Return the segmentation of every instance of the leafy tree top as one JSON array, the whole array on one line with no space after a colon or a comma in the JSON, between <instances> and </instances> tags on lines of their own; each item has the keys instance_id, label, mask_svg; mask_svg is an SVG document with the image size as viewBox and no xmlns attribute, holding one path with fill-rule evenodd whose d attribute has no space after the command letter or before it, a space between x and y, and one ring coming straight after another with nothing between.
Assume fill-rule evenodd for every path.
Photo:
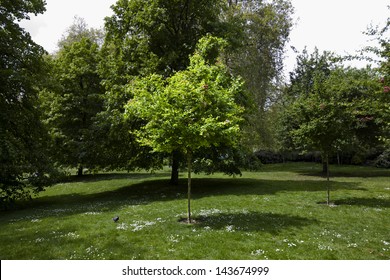
<instances>
[{"instance_id":1,"label":"leafy tree top","mask_svg":"<svg viewBox=\"0 0 390 280\"><path fill-rule=\"evenodd\" d=\"M200 0L196 1L178 0L119 0L112 7L114 13L111 17L107 17L105 27L107 33L103 50L115 61L115 65L118 69L117 72L123 75L147 75L155 72L167 76L172 75L175 71L184 70L189 64L188 56L194 52L196 43L200 38L208 33L217 34L224 33L225 27L222 22L221 12L226 6L226 2L222 0Z\"/></svg>"},{"instance_id":2,"label":"leafy tree top","mask_svg":"<svg viewBox=\"0 0 390 280\"><path fill-rule=\"evenodd\" d=\"M196 52L190 59L190 66L185 70L177 72L171 77L166 79L158 75L154 75L134 81L127 89L134 94L134 98L130 100L126 107L128 117L135 116L145 121L145 125L137 132L138 139L144 145L151 146L155 152L169 152L180 150L185 153L190 153L203 148L207 148L212 145L217 146L221 143L235 145L240 130L241 116L243 109L236 103L236 99L242 90L242 82L230 76L225 66L216 59L213 50L216 45L220 46L224 44L223 40L209 36L200 40Z\"/></svg>"}]
</instances>

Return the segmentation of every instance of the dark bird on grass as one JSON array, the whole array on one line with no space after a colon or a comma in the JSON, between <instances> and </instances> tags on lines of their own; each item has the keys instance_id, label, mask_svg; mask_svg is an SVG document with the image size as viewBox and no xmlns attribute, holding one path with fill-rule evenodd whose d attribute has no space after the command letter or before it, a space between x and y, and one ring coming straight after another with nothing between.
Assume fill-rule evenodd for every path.
<instances>
[{"instance_id":1,"label":"dark bird on grass","mask_svg":"<svg viewBox=\"0 0 390 280\"><path fill-rule=\"evenodd\" d=\"M119 216L115 216L115 217L111 219L115 222L117 222L119 220Z\"/></svg>"}]
</instances>

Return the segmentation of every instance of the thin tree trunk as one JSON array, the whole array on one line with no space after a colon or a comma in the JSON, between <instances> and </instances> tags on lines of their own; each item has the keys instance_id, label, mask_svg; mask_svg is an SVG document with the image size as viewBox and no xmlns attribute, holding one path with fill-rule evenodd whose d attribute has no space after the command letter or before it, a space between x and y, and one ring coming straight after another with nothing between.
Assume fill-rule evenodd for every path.
<instances>
[{"instance_id":1,"label":"thin tree trunk","mask_svg":"<svg viewBox=\"0 0 390 280\"><path fill-rule=\"evenodd\" d=\"M170 184L174 185L178 185L179 183L179 153L178 151L174 151L172 154L172 167Z\"/></svg>"},{"instance_id":2,"label":"thin tree trunk","mask_svg":"<svg viewBox=\"0 0 390 280\"><path fill-rule=\"evenodd\" d=\"M326 155L326 169L327 185L327 205L331 204L330 203L330 182L329 165L329 157L327 153Z\"/></svg>"},{"instance_id":3,"label":"thin tree trunk","mask_svg":"<svg viewBox=\"0 0 390 280\"><path fill-rule=\"evenodd\" d=\"M326 175L328 171L327 168L328 170L328 166L326 161L326 157L324 154L322 161L322 171L323 175Z\"/></svg>"},{"instance_id":4,"label":"thin tree trunk","mask_svg":"<svg viewBox=\"0 0 390 280\"><path fill-rule=\"evenodd\" d=\"M76 175L81 177L83 174L83 166L81 165L79 165L77 173L78 174Z\"/></svg>"},{"instance_id":5,"label":"thin tree trunk","mask_svg":"<svg viewBox=\"0 0 390 280\"><path fill-rule=\"evenodd\" d=\"M189 152L188 151L187 158L188 176L188 194L187 209L187 213L188 223L192 223L191 212L191 182L192 164L192 154Z\"/></svg>"}]
</instances>

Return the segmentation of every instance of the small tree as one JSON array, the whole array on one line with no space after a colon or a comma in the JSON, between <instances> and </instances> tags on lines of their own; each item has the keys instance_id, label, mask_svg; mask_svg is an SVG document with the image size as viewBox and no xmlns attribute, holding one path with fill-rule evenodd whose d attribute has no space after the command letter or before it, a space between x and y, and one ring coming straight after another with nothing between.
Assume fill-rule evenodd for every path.
<instances>
[{"instance_id":1,"label":"small tree","mask_svg":"<svg viewBox=\"0 0 390 280\"><path fill-rule=\"evenodd\" d=\"M380 121L377 116L381 114L377 108L378 99L377 101L376 90L378 86L373 79L373 72L369 69L352 69L337 68L330 71L326 77L322 72L317 72L313 77L313 84L310 89L306 94L302 94L285 110L283 122L287 132L288 138L292 139L293 144L299 149L304 151L315 149L321 152L325 166L327 181L329 181L329 156L344 147L356 144L360 145L369 144L371 145L376 142L381 132ZM330 191L328 183L327 192L327 202L329 205L330 199Z\"/></svg>"},{"instance_id":2,"label":"small tree","mask_svg":"<svg viewBox=\"0 0 390 280\"><path fill-rule=\"evenodd\" d=\"M330 95L327 89L321 84L314 86L314 93L300 97L288 110L291 117L295 117L299 121L299 126L294 129L290 132L295 145L302 150L315 149L320 150L325 166L327 182L329 180L329 157L337 148L338 142L348 138L352 121L349 114L346 113L347 104L338 99L336 95ZM330 187L328 183L327 188L327 205L330 201Z\"/></svg>"},{"instance_id":3,"label":"small tree","mask_svg":"<svg viewBox=\"0 0 390 280\"><path fill-rule=\"evenodd\" d=\"M154 75L134 81L129 87L135 96L126 106L126 115L145 120L145 125L135 133L143 145L150 146L156 152L167 152L180 151L186 155L188 171L188 222L192 223L191 212L191 179L193 155L198 150L221 144L236 145L240 131L239 125L242 120L241 115L244 111L236 102L235 98L242 90L242 82L238 79L231 77L226 68L217 58L219 50L224 44L223 40L209 36L199 40L196 52L190 59L190 66L185 70L178 72L170 78L165 80L162 76Z\"/></svg>"}]
</instances>

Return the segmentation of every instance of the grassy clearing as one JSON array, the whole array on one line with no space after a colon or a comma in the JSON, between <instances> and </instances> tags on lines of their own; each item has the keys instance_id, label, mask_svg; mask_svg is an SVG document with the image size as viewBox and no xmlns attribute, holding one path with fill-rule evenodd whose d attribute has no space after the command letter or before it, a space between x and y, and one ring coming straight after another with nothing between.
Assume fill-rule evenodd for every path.
<instances>
[{"instance_id":1,"label":"grassy clearing","mask_svg":"<svg viewBox=\"0 0 390 280\"><path fill-rule=\"evenodd\" d=\"M321 166L310 164L266 165L261 172L243 174L242 178L232 178L217 174L211 176L195 175L193 183L193 216L199 222L192 225L181 224L178 220L186 215L186 181L183 177L180 187L172 187L167 184L169 174L164 172L153 174L143 173L90 175L81 180L76 179L50 188L33 201L24 209L0 213L0 259L297 259L390 259L390 171L364 167L332 167L331 198L335 205L331 207L322 204L326 199L326 183L319 173ZM116 224L111 220L116 214L121 218Z\"/></svg>"}]
</instances>

